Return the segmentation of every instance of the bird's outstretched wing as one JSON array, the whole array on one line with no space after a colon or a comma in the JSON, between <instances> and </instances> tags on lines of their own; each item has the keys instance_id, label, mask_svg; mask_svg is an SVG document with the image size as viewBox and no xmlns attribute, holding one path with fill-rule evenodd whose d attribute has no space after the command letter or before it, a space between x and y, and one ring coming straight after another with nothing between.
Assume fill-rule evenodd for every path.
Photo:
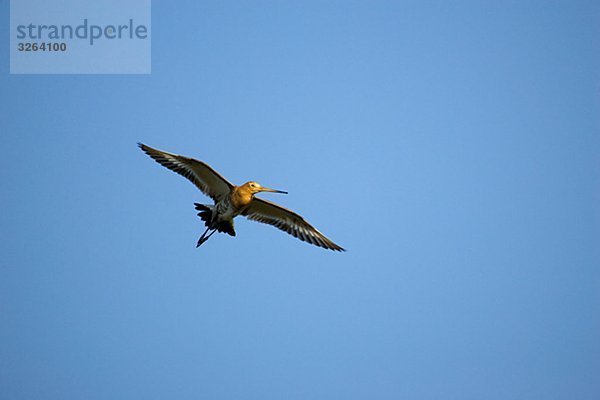
<instances>
[{"instance_id":1,"label":"bird's outstretched wing","mask_svg":"<svg viewBox=\"0 0 600 400\"><path fill-rule=\"evenodd\" d=\"M138 142L138 146L148 155L163 166L172 170L188 179L204 193L217 202L222 197L228 194L233 187L233 185L208 165L200 161L187 157L170 153L155 149Z\"/></svg>"},{"instance_id":2,"label":"bird's outstretched wing","mask_svg":"<svg viewBox=\"0 0 600 400\"><path fill-rule=\"evenodd\" d=\"M262 199L254 198L250 204L242 213L248 219L272 225L286 232L299 239L324 248L336 251L346 251L344 249L333 242L312 226L299 215L274 203Z\"/></svg>"}]
</instances>

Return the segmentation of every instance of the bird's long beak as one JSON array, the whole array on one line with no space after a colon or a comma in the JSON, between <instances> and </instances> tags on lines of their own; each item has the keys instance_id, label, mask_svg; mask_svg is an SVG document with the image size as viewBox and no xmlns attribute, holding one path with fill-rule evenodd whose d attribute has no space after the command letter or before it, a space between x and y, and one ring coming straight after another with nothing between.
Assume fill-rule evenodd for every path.
<instances>
[{"instance_id":1,"label":"bird's long beak","mask_svg":"<svg viewBox=\"0 0 600 400\"><path fill-rule=\"evenodd\" d=\"M262 187L261 190L263 192L270 192L275 193L288 194L288 192L284 191L278 190Z\"/></svg>"}]
</instances>

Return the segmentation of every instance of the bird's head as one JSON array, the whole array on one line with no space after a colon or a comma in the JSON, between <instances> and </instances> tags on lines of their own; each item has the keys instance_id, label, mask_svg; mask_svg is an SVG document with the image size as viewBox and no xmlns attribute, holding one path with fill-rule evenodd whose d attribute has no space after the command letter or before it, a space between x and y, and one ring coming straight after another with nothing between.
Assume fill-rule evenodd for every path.
<instances>
[{"instance_id":1,"label":"bird's head","mask_svg":"<svg viewBox=\"0 0 600 400\"><path fill-rule=\"evenodd\" d=\"M241 186L243 187L242 188L248 191L253 195L260 192L267 192L278 193L287 194L287 192L264 187L259 184L258 182L250 181Z\"/></svg>"}]
</instances>

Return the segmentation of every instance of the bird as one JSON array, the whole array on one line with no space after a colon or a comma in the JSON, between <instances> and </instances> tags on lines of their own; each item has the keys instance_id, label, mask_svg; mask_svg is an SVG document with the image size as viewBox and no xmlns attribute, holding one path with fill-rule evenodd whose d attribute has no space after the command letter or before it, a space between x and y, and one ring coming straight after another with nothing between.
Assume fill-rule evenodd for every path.
<instances>
[{"instance_id":1,"label":"bird","mask_svg":"<svg viewBox=\"0 0 600 400\"><path fill-rule=\"evenodd\" d=\"M275 203L254 196L262 192L288 194L286 192L265 187L254 181L249 181L239 186L234 185L207 164L196 159L171 153L153 148L142 143L138 143L139 148L150 157L163 166L177 173L191 181L199 190L213 200L215 204L206 204L194 203L197 214L204 223L206 229L199 239L196 248L204 243L216 232L221 232L235 237L234 218L241 215L251 220L271 225L307 243L334 251L342 252L346 250L329 239L305 220L302 216Z\"/></svg>"}]
</instances>

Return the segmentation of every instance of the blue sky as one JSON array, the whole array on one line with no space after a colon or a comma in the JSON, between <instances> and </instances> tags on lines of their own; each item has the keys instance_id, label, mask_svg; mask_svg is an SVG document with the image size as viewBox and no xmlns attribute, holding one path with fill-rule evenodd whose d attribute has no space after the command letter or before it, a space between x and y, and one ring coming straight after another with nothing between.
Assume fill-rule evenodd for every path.
<instances>
[{"instance_id":1,"label":"blue sky","mask_svg":"<svg viewBox=\"0 0 600 400\"><path fill-rule=\"evenodd\" d=\"M0 65L0 130L2 137L0 212L0 397L8 399L334 399L595 399L600 397L600 250L600 84L599 3L590 1L328 2L152 2L152 75L10 75L7 57ZM194 246L203 229L192 202L208 200L186 180L153 162L136 147L137 142L204 160L237 184L253 179L290 194L263 196L295 210L349 252L340 254L307 245L271 227L244 220L236 221L237 237L216 236L199 249ZM8 55L8 1L1 1L0 51Z\"/></svg>"}]
</instances>

